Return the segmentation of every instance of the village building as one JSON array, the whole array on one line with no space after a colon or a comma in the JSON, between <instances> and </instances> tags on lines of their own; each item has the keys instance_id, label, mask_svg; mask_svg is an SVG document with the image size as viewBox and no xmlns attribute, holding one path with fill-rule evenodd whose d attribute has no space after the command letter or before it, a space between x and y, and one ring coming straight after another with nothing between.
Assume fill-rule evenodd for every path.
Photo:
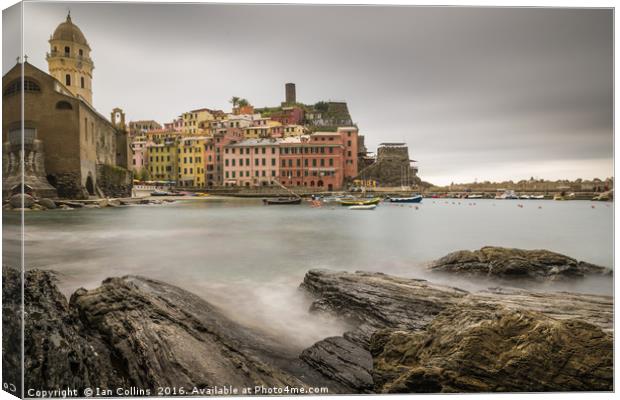
<instances>
[{"instance_id":1,"label":"village building","mask_svg":"<svg viewBox=\"0 0 620 400\"><path fill-rule=\"evenodd\" d=\"M266 186L273 185L276 180L278 175L279 155L278 142L274 139L248 139L240 142L224 146L224 186Z\"/></svg>"},{"instance_id":2,"label":"village building","mask_svg":"<svg viewBox=\"0 0 620 400\"><path fill-rule=\"evenodd\" d=\"M26 62L17 64L3 76L3 134L4 152L3 157L9 164L4 165L5 173L13 169L10 163L19 162L19 156L13 152L20 147L22 141L38 145L36 154L44 171L45 180L54 187L58 196L64 198L86 198L92 196L112 196L129 195L131 191L131 173L127 170L131 163L127 133L122 127L116 126L92 107L92 71L95 65L90 57L90 47L80 29L72 21L69 15L66 20L57 27L50 39L50 52L47 57L49 74ZM11 191L12 176L4 175L3 194ZM49 193L48 188L41 187L42 192ZM24 108L24 116L22 121L22 101Z\"/></svg>"}]
</instances>

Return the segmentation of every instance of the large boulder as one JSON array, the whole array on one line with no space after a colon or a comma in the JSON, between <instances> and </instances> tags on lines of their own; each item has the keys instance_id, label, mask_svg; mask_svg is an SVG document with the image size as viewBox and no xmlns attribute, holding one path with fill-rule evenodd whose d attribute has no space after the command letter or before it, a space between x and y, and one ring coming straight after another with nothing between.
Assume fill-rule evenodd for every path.
<instances>
[{"instance_id":1,"label":"large boulder","mask_svg":"<svg viewBox=\"0 0 620 400\"><path fill-rule=\"evenodd\" d=\"M572 293L543 293L517 289L491 289L472 293L415 279L398 278L380 273L313 270L308 272L301 287L314 298L310 311L332 313L348 321L354 327L340 338L328 338L303 351L301 359L327 377L344 383L359 392L367 391L367 380L363 379L367 357L373 357L372 381L376 392L416 392L506 390L522 391L567 390L574 388L585 390L606 390L608 365L606 360L613 354L607 344L613 328L613 297ZM521 348L527 348L530 354L511 362L520 363L514 385L510 379L511 369L496 371L497 366L479 366L486 379L477 386L476 366L471 364L456 372L439 362L452 351L458 352L461 344L451 345L448 339L469 344L482 334L473 328L481 324L488 324L487 333L497 331L496 320L508 327L495 338L485 338L489 343L502 342L505 347L494 349L495 353L483 356L488 358L519 354ZM535 350L546 334L551 336L537 349L543 354L556 351L565 357L574 353L578 359L571 361L575 369L561 372L562 359L552 359L547 366L558 374L558 381L550 381L548 376L535 377L545 356L538 357ZM450 348L446 351L437 340L435 347L437 361L430 354L428 364L423 368L406 363L409 356L423 350L433 337L431 329L437 330ZM525 315L530 319L523 332L545 325L540 332L529 335L518 333L516 325ZM570 345L570 339L555 340L553 335L570 333L575 328L581 344ZM471 345L463 356L475 362L487 362L482 358L469 354L485 350ZM593 362L586 350L589 345L596 346L596 357L607 354L602 363ZM572 377L582 367L586 374L582 380L562 381L562 373ZM441 381L444 372L459 382ZM425 335L413 342L408 342L410 335ZM518 388L522 381L528 379L534 383ZM450 318L454 319L453 329L449 332ZM452 361L461 360L459 355L453 355ZM452 363L450 368L457 369L458 365ZM562 389L562 382L566 382L566 388Z\"/></svg>"},{"instance_id":2,"label":"large boulder","mask_svg":"<svg viewBox=\"0 0 620 400\"><path fill-rule=\"evenodd\" d=\"M139 277L130 277L106 279L99 288L89 291L82 289L75 292L71 298L71 304L79 313L81 320L104 339L120 360L123 370L132 384L139 388L176 387L201 387L229 385L239 389L263 385L267 387L281 387L286 386L303 387L304 383L270 362L275 355L286 357L286 351L276 342L263 337L229 320L219 310L200 298L181 289L160 282Z\"/></svg>"},{"instance_id":3,"label":"large boulder","mask_svg":"<svg viewBox=\"0 0 620 400\"><path fill-rule=\"evenodd\" d=\"M579 320L556 320L540 313L523 310L513 310L500 306L482 306L460 305L442 312L431 324L421 331L384 330L374 335L371 344L371 350L374 357L374 379L378 391L386 393L445 392L502 392L577 391L613 391L613 343L612 336L595 326Z\"/></svg>"},{"instance_id":4,"label":"large boulder","mask_svg":"<svg viewBox=\"0 0 620 400\"><path fill-rule=\"evenodd\" d=\"M53 209L57 208L56 203L52 200L48 198L43 198L39 200L38 203L39 204L47 209Z\"/></svg>"},{"instance_id":5,"label":"large boulder","mask_svg":"<svg viewBox=\"0 0 620 400\"><path fill-rule=\"evenodd\" d=\"M27 194L18 193L11 196L9 200L9 204L14 208L18 209L19 208L30 208L34 203L35 205L35 200L31 195Z\"/></svg>"},{"instance_id":6,"label":"large boulder","mask_svg":"<svg viewBox=\"0 0 620 400\"><path fill-rule=\"evenodd\" d=\"M557 253L546 250L528 250L488 246L474 251L462 250L451 253L433 262L430 266L431 271L472 275L482 275L501 278L549 280L580 278L590 274L610 274L610 269L588 263Z\"/></svg>"}]
</instances>

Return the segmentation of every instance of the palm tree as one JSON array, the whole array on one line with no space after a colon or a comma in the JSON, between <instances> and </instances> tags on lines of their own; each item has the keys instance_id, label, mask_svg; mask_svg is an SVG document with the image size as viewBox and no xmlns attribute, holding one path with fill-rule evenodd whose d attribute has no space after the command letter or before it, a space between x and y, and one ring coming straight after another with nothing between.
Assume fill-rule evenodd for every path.
<instances>
[{"instance_id":1,"label":"palm tree","mask_svg":"<svg viewBox=\"0 0 620 400\"><path fill-rule=\"evenodd\" d=\"M231 103L233 107L233 112L237 107L237 106L240 100L240 98L236 96L233 96L229 102Z\"/></svg>"}]
</instances>

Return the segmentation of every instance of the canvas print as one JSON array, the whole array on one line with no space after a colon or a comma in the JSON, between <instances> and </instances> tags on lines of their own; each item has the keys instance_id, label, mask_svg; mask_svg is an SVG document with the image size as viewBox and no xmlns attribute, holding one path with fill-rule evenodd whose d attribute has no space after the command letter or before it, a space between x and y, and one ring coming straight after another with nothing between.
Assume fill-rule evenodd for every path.
<instances>
[{"instance_id":1,"label":"canvas print","mask_svg":"<svg viewBox=\"0 0 620 400\"><path fill-rule=\"evenodd\" d=\"M2 149L2 347L3 391L20 398L92 397L562 392L613 392L613 199L613 8L383 6L23 1L3 10Z\"/></svg>"}]
</instances>

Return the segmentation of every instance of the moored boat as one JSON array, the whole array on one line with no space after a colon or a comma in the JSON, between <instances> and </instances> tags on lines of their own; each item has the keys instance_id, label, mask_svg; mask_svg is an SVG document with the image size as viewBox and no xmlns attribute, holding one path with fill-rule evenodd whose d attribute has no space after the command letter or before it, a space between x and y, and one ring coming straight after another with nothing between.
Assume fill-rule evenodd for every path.
<instances>
[{"instance_id":1,"label":"moored boat","mask_svg":"<svg viewBox=\"0 0 620 400\"><path fill-rule=\"evenodd\" d=\"M398 197L392 198L388 197L387 201L394 203L419 203L423 200L421 195L415 195L417 196L403 197Z\"/></svg>"},{"instance_id":2,"label":"moored boat","mask_svg":"<svg viewBox=\"0 0 620 400\"><path fill-rule=\"evenodd\" d=\"M368 205L374 205L378 204L381 200L381 198L377 197L369 199L346 199L340 200L340 204L343 206L349 206Z\"/></svg>"},{"instance_id":3,"label":"moored boat","mask_svg":"<svg viewBox=\"0 0 620 400\"><path fill-rule=\"evenodd\" d=\"M374 210L377 206L376 204L373 204L369 205L361 205L349 206L348 208L351 210Z\"/></svg>"},{"instance_id":4,"label":"moored boat","mask_svg":"<svg viewBox=\"0 0 620 400\"><path fill-rule=\"evenodd\" d=\"M151 196L167 196L171 195L171 193L166 191L160 190L153 190L155 191L151 192Z\"/></svg>"},{"instance_id":5,"label":"moored boat","mask_svg":"<svg viewBox=\"0 0 620 400\"><path fill-rule=\"evenodd\" d=\"M301 202L301 197L289 197L287 198L267 198L263 199L263 203L266 205L289 205L300 204Z\"/></svg>"}]
</instances>

